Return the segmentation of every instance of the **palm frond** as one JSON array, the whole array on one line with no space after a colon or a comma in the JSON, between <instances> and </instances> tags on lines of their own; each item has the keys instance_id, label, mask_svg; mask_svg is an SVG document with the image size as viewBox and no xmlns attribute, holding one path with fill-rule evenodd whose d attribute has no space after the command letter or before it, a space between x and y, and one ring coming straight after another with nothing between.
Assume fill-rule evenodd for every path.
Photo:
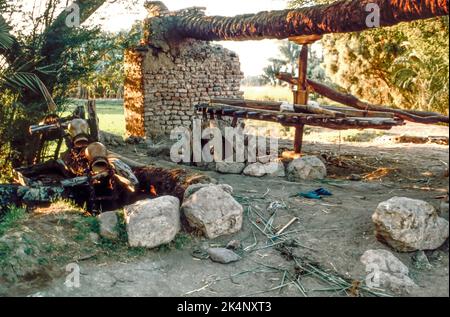
<instances>
[{"instance_id":1,"label":"palm frond","mask_svg":"<svg viewBox=\"0 0 450 317\"><path fill-rule=\"evenodd\" d=\"M0 84L4 86L13 90L19 91L23 89L28 89L38 94L42 94L48 105L50 111L56 111L56 106L50 93L45 85L39 78L36 74L32 73L22 72L17 72L8 76L0 77Z\"/></svg>"},{"instance_id":2,"label":"palm frond","mask_svg":"<svg viewBox=\"0 0 450 317\"><path fill-rule=\"evenodd\" d=\"M10 28L2 16L0 16L0 48L6 50L10 48L14 43L14 39L10 33Z\"/></svg>"}]
</instances>

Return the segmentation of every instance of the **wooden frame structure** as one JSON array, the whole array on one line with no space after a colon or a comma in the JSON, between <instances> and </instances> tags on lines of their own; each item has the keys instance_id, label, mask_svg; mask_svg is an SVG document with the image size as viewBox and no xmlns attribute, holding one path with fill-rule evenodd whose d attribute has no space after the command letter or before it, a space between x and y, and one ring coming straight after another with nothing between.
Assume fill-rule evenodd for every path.
<instances>
[{"instance_id":1,"label":"wooden frame structure","mask_svg":"<svg viewBox=\"0 0 450 317\"><path fill-rule=\"evenodd\" d=\"M294 153L301 153L302 149L304 129L305 125L318 126L339 130L350 129L390 129L394 126L402 125L407 121L423 123L449 123L449 117L437 113L394 109L382 106L369 104L351 95L341 93L320 83L307 79L309 45L322 38L321 34L305 36L290 37L289 40L303 46L299 55L298 70L299 77L295 78L291 74L283 73L278 74L277 78L290 84L293 88L293 100L292 111L286 112L282 110L283 102L265 102L250 100L243 100L216 98L211 100L211 104L201 104L196 106L197 111L201 112L204 118L214 119L216 115L219 119L223 116L234 117L233 124L237 124L237 119L253 119L279 123L285 126L295 126ZM310 91L344 105L343 107L318 105L308 103Z\"/></svg>"}]
</instances>

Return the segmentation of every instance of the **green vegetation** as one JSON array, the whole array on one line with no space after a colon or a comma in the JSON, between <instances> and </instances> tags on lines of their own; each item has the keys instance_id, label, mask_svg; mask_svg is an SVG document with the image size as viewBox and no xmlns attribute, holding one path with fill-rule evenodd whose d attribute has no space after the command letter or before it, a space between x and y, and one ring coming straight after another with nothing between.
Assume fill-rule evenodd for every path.
<instances>
[{"instance_id":1,"label":"green vegetation","mask_svg":"<svg viewBox=\"0 0 450 317\"><path fill-rule=\"evenodd\" d=\"M38 123L48 114L61 111L67 107L68 97L77 96L85 98L108 97L123 97L123 53L125 48L138 41L141 31L138 24L129 32L123 32L116 34L102 33L98 27L90 27L83 24L106 0L84 1L78 3L81 11L80 20L81 26L76 28L68 26L65 22L69 12L60 9L67 4L62 0L37 2L30 6L24 6L25 1L0 0L0 174L3 182L9 180L12 168L32 163L38 150L39 141L29 139L28 129L30 125ZM103 120L107 126L124 126L116 124L116 117L109 120ZM24 30L17 26L17 20L30 21Z\"/></svg>"},{"instance_id":2,"label":"green vegetation","mask_svg":"<svg viewBox=\"0 0 450 317\"><path fill-rule=\"evenodd\" d=\"M99 233L99 227L100 227L98 219L95 217L86 216L88 217L83 217L81 218L76 222L74 224L75 229L78 231L76 236L75 237L75 241L80 242L85 241L90 238L90 234L93 233Z\"/></svg>"},{"instance_id":3,"label":"green vegetation","mask_svg":"<svg viewBox=\"0 0 450 317\"><path fill-rule=\"evenodd\" d=\"M360 131L353 133L355 134L350 134L343 137L342 139L347 142L369 142L374 140L377 138L382 136L386 134L387 133L380 131L366 130L364 131Z\"/></svg>"},{"instance_id":4,"label":"green vegetation","mask_svg":"<svg viewBox=\"0 0 450 317\"><path fill-rule=\"evenodd\" d=\"M100 128L103 131L115 134L121 136L125 135L125 121L123 104L123 100L97 100L96 103L99 120ZM66 113L74 110L77 105L82 105L87 102L83 100L76 99L71 101L70 105L66 109Z\"/></svg>"},{"instance_id":5,"label":"green vegetation","mask_svg":"<svg viewBox=\"0 0 450 317\"><path fill-rule=\"evenodd\" d=\"M274 86L279 85L285 85L287 84L277 79L276 75L281 72L286 72L296 76L298 75L298 61L301 49L301 46L289 41L286 41L279 46L279 58L270 58L270 64L264 68L261 80L264 84L269 84ZM309 50L308 66L307 75L308 73L308 78L320 81L326 81L325 71L322 66L323 58L319 57L314 50Z\"/></svg>"},{"instance_id":6,"label":"green vegetation","mask_svg":"<svg viewBox=\"0 0 450 317\"><path fill-rule=\"evenodd\" d=\"M389 28L380 28L360 33L337 34L325 36L321 42L324 49L324 63L326 74L337 87L372 103L383 104L400 108L440 112L444 114L448 114L449 103L448 99L449 75L449 17L442 17L433 19L400 24ZM292 0L289 5L296 7L312 3L329 3L335 0Z\"/></svg>"},{"instance_id":7,"label":"green vegetation","mask_svg":"<svg viewBox=\"0 0 450 317\"><path fill-rule=\"evenodd\" d=\"M6 231L16 226L20 220L26 217L26 209L10 206L4 216L0 219L0 237L3 236Z\"/></svg>"}]
</instances>

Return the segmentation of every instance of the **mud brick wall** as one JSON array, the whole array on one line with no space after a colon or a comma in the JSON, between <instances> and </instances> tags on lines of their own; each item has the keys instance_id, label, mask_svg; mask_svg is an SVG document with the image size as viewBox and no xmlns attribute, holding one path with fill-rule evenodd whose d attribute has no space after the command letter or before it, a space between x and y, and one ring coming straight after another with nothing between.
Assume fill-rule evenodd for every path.
<instances>
[{"instance_id":1,"label":"mud brick wall","mask_svg":"<svg viewBox=\"0 0 450 317\"><path fill-rule=\"evenodd\" d=\"M194 106L202 102L209 102L211 97L243 98L243 94L240 90L240 84L243 78L238 57L235 53L220 46L206 42L189 39L179 43L166 52L151 46L129 50L125 53L125 111L127 135L146 137L168 136L173 128L180 126L191 127L192 120L195 115Z\"/></svg>"}]
</instances>

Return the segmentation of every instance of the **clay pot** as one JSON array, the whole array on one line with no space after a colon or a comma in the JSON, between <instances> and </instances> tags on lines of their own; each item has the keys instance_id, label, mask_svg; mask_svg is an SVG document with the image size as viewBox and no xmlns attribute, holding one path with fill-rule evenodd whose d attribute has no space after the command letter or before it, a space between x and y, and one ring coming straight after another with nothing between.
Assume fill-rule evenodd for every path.
<instances>
[{"instance_id":1,"label":"clay pot","mask_svg":"<svg viewBox=\"0 0 450 317\"><path fill-rule=\"evenodd\" d=\"M109 167L109 163L107 159L108 151L106 147L102 143L96 142L91 144L86 148L85 153L86 157L90 163L91 169L94 173L100 173L106 171Z\"/></svg>"},{"instance_id":2,"label":"clay pot","mask_svg":"<svg viewBox=\"0 0 450 317\"><path fill-rule=\"evenodd\" d=\"M89 134L89 126L87 122L85 120L81 119L75 119L70 122L69 127L68 125L69 135L71 136L74 147L79 148L87 146L89 142L88 136Z\"/></svg>"}]
</instances>

